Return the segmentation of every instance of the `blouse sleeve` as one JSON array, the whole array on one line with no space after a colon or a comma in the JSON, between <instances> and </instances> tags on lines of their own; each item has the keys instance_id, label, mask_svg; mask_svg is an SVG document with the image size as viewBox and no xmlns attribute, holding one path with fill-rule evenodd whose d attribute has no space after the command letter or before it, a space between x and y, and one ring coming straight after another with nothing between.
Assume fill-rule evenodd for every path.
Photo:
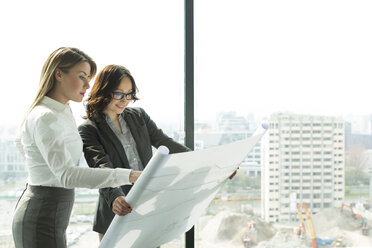
<instances>
[{"instance_id":1,"label":"blouse sleeve","mask_svg":"<svg viewBox=\"0 0 372 248\"><path fill-rule=\"evenodd\" d=\"M76 187L91 188L115 187L126 184L130 184L129 177L131 170L129 169L102 169L98 170L90 168L77 167L74 163L71 155L66 143L66 139L72 137L67 137L63 129L64 128L58 121L57 117L51 113L47 113L38 118L35 124L34 135L34 139L39 150L46 163L51 171L56 177L63 187L70 188ZM76 139L80 139L78 132L76 131Z\"/></svg>"}]
</instances>

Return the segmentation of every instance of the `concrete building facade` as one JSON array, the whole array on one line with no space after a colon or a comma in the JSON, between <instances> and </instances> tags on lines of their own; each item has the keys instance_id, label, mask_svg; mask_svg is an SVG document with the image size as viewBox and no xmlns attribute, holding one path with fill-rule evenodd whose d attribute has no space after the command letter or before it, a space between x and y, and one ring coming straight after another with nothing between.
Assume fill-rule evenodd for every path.
<instances>
[{"instance_id":1,"label":"concrete building facade","mask_svg":"<svg viewBox=\"0 0 372 248\"><path fill-rule=\"evenodd\" d=\"M296 206L302 202L306 202L311 213L315 214L324 208L339 207L344 199L345 127L344 120L331 117L326 117L280 114L270 116L269 129L262 141L262 178L261 176L262 217L268 222L289 222L298 220Z\"/></svg>"}]
</instances>

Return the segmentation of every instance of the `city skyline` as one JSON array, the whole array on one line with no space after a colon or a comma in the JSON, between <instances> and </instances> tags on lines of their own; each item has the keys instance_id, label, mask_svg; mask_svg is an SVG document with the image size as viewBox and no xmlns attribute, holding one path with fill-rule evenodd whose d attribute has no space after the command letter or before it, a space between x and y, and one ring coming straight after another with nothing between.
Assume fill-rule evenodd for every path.
<instances>
[{"instance_id":1,"label":"city skyline","mask_svg":"<svg viewBox=\"0 0 372 248\"><path fill-rule=\"evenodd\" d=\"M243 113L232 110L224 111L216 112L213 119L208 120L202 119L195 119L195 132L199 127L199 125L205 123L211 125L211 127L217 128L218 116L222 114L227 114L231 113L242 118L250 119L251 125L257 126L261 123L267 121L272 115L281 114L285 114L294 116L308 116L305 114L301 113L281 112L274 112L269 115L262 118L261 115L256 115L252 112L247 112ZM343 119L347 123L349 123L351 129L350 131L354 134L372 134L372 112L371 114L361 115L356 114L340 115L307 115L310 116L327 117L331 117ZM22 117L20 121L12 120L14 121L5 121L0 124L2 128L0 131L0 137L4 136L9 137L15 136L16 131L22 119ZM179 132L179 131L183 131L183 122L174 119L169 121L167 120L156 120L153 118L160 128L172 130ZM76 123L79 125L85 120L82 117L85 113L83 109L80 112L76 111L76 107L77 103L73 103L71 107L73 112Z\"/></svg>"},{"instance_id":2,"label":"city skyline","mask_svg":"<svg viewBox=\"0 0 372 248\"><path fill-rule=\"evenodd\" d=\"M260 122L257 122L255 115L251 113L245 116L241 116L235 112L221 112L217 114L217 122L195 122L195 149L204 149L213 146L225 144L246 138L253 134ZM362 135L358 134L361 132L353 132L352 123L345 122L345 127L343 127L345 135L345 141L344 151L347 152L356 147L356 148L368 151L372 150L372 135L368 134ZM9 152L9 148L13 146L13 141L18 126L14 125L1 124L0 141L7 144L2 146L3 148L7 147L6 151L1 152ZM171 126L163 127L159 126L166 133L177 141L183 143L183 130L180 130ZM335 119L335 117L329 116L293 115L283 114L274 114L271 116L285 116L296 119L301 118L317 119L321 120L326 119ZM255 163L260 165L260 148L258 145L247 158L244 162L247 163ZM371 119L363 117L359 119L371 124ZM15 156L19 152L15 151L11 156ZM17 158L17 164L21 160ZM259 159L254 160L255 157Z\"/></svg>"}]
</instances>

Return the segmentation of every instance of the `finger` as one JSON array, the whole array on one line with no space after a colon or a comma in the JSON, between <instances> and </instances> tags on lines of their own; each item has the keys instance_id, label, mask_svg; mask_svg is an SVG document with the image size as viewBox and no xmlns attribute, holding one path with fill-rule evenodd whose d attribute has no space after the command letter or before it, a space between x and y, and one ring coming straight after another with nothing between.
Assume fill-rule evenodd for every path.
<instances>
[{"instance_id":1,"label":"finger","mask_svg":"<svg viewBox=\"0 0 372 248\"><path fill-rule=\"evenodd\" d=\"M114 201L113 208L114 208L118 210L119 211L127 211L131 212L132 210L132 209L128 204L124 205L121 204L117 202L115 203Z\"/></svg>"},{"instance_id":2,"label":"finger","mask_svg":"<svg viewBox=\"0 0 372 248\"><path fill-rule=\"evenodd\" d=\"M121 203L121 206L129 209L132 209L132 207L125 201Z\"/></svg>"},{"instance_id":3,"label":"finger","mask_svg":"<svg viewBox=\"0 0 372 248\"><path fill-rule=\"evenodd\" d=\"M114 206L118 209L124 211L124 210L127 211L132 211L132 209L130 205L124 201L125 202L116 201L118 202L114 202L113 206Z\"/></svg>"},{"instance_id":4,"label":"finger","mask_svg":"<svg viewBox=\"0 0 372 248\"><path fill-rule=\"evenodd\" d=\"M116 210L113 210L114 214L121 216L122 216L122 214Z\"/></svg>"},{"instance_id":5,"label":"finger","mask_svg":"<svg viewBox=\"0 0 372 248\"><path fill-rule=\"evenodd\" d=\"M122 212L123 216L128 214L131 213L132 210L126 209L125 208Z\"/></svg>"},{"instance_id":6,"label":"finger","mask_svg":"<svg viewBox=\"0 0 372 248\"><path fill-rule=\"evenodd\" d=\"M114 213L120 216L123 216L131 212L132 210L126 208L114 207L113 210Z\"/></svg>"},{"instance_id":7,"label":"finger","mask_svg":"<svg viewBox=\"0 0 372 248\"><path fill-rule=\"evenodd\" d=\"M117 211L113 212L117 215L122 216L126 216L124 215L128 214L128 212L124 212Z\"/></svg>"},{"instance_id":8,"label":"finger","mask_svg":"<svg viewBox=\"0 0 372 248\"><path fill-rule=\"evenodd\" d=\"M132 209L130 205L125 201L124 197L120 197L118 200L118 204L119 203L121 207L125 208Z\"/></svg>"},{"instance_id":9,"label":"finger","mask_svg":"<svg viewBox=\"0 0 372 248\"><path fill-rule=\"evenodd\" d=\"M121 216L121 212L116 208L114 208L112 209L115 214Z\"/></svg>"}]
</instances>

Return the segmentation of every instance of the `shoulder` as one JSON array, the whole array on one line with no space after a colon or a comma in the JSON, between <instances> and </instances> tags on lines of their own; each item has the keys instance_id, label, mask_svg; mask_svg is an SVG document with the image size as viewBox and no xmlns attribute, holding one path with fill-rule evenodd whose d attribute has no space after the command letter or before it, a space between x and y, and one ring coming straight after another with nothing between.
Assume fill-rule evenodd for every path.
<instances>
[{"instance_id":1,"label":"shoulder","mask_svg":"<svg viewBox=\"0 0 372 248\"><path fill-rule=\"evenodd\" d=\"M28 115L25 122L24 132L26 135L25 137L41 138L42 137L57 138L62 138L65 133L65 126L63 122L60 117L59 113L54 111L46 106L41 105L37 105Z\"/></svg>"},{"instance_id":2,"label":"shoulder","mask_svg":"<svg viewBox=\"0 0 372 248\"><path fill-rule=\"evenodd\" d=\"M52 123L58 124L58 113L57 113L51 109L44 105L36 105L28 115L26 121L29 125L37 126L42 125L49 125L54 124Z\"/></svg>"},{"instance_id":3,"label":"shoulder","mask_svg":"<svg viewBox=\"0 0 372 248\"><path fill-rule=\"evenodd\" d=\"M79 127L86 127L93 126L97 126L97 121L93 118L87 118L89 119L85 119L82 124L81 123Z\"/></svg>"},{"instance_id":4,"label":"shoulder","mask_svg":"<svg viewBox=\"0 0 372 248\"><path fill-rule=\"evenodd\" d=\"M137 107L127 107L124 112L125 115L137 116L140 117L144 114L146 114L146 113L143 108Z\"/></svg>"},{"instance_id":5,"label":"shoulder","mask_svg":"<svg viewBox=\"0 0 372 248\"><path fill-rule=\"evenodd\" d=\"M137 107L128 107L130 108L126 108L123 114L124 116L125 121L130 122L131 122L136 125L141 126L145 125L145 123L147 123L149 118L147 114L144 110L144 109Z\"/></svg>"},{"instance_id":6,"label":"shoulder","mask_svg":"<svg viewBox=\"0 0 372 248\"><path fill-rule=\"evenodd\" d=\"M97 128L97 121L93 118L90 118L86 119L81 125L80 124L78 128L79 132L88 132L90 130L96 130Z\"/></svg>"}]
</instances>

